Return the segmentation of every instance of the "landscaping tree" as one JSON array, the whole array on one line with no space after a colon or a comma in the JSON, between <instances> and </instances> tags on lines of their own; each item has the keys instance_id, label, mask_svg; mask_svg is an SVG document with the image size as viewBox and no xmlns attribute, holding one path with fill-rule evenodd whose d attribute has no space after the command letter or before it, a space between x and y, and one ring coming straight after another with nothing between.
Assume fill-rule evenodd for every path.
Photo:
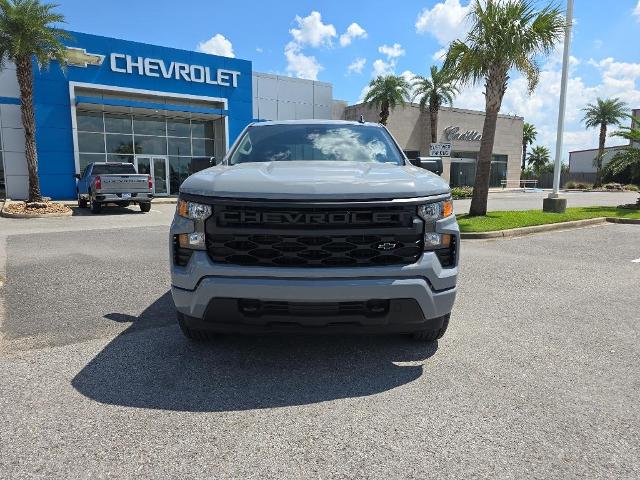
<instances>
[{"instance_id":1,"label":"landscaping tree","mask_svg":"<svg viewBox=\"0 0 640 480\"><path fill-rule=\"evenodd\" d=\"M628 169L632 178L640 179L640 128L633 126L630 128L625 126L620 130L613 133L612 136L620 137L629 141L629 144L621 147L606 166L606 169L614 175L619 174ZM638 116L632 124L639 125L640 119ZM640 205L640 196L637 203Z\"/></svg>"},{"instance_id":2,"label":"landscaping tree","mask_svg":"<svg viewBox=\"0 0 640 480\"><path fill-rule=\"evenodd\" d=\"M463 85L484 82L485 116L474 187L474 193L468 215L486 215L492 153L498 115L509 80L509 72L514 68L527 79L529 92L533 91L538 83L539 71L536 60L539 55L548 55L563 37L565 21L559 9L551 5L536 10L533 0L475 0L470 13L471 29L464 40L453 40L447 51L444 68L450 69Z\"/></svg>"},{"instance_id":3,"label":"landscaping tree","mask_svg":"<svg viewBox=\"0 0 640 480\"><path fill-rule=\"evenodd\" d=\"M399 106L404 106L410 95L410 83L402 76L389 75L387 76L378 76L369 83L369 90L364 99L364 103L380 109L380 123L386 126L390 111Z\"/></svg>"},{"instance_id":4,"label":"landscaping tree","mask_svg":"<svg viewBox=\"0 0 640 480\"><path fill-rule=\"evenodd\" d=\"M530 124L531 123L524 122L523 129L523 142L522 165L522 170L525 170L525 165L527 158L527 151L528 145L532 145L537 136L537 131L534 125Z\"/></svg>"},{"instance_id":5,"label":"landscaping tree","mask_svg":"<svg viewBox=\"0 0 640 480\"><path fill-rule=\"evenodd\" d=\"M627 105L617 98L604 99L598 98L595 104L588 104L583 110L585 113L583 120L586 128L600 127L599 137L598 152L594 162L596 169L596 178L594 186L598 187L602 185L602 162L604 154L608 125L620 125L621 120L628 115L626 113Z\"/></svg>"},{"instance_id":6,"label":"landscaping tree","mask_svg":"<svg viewBox=\"0 0 640 480\"><path fill-rule=\"evenodd\" d=\"M437 142L437 127L438 113L441 106L445 103L451 105L454 97L458 92L451 72L445 69L440 69L436 66L430 66L430 77L420 76L416 76L412 83L414 90L414 94L413 99L420 97L419 103L421 111L425 112L428 104L430 124L431 140L432 144Z\"/></svg>"},{"instance_id":7,"label":"landscaping tree","mask_svg":"<svg viewBox=\"0 0 640 480\"><path fill-rule=\"evenodd\" d=\"M33 101L33 69L32 62L34 58L39 68L47 68L51 60L56 60L64 67L66 50L61 41L71 37L68 33L55 26L64 23L64 16L53 11L58 5L41 3L37 0L0 0L0 70L6 61L14 62L16 68L16 72L20 93L22 121L25 133L25 153L27 165L29 185L28 202L38 202L42 200L39 183L35 133L36 128Z\"/></svg>"},{"instance_id":8,"label":"landscaping tree","mask_svg":"<svg viewBox=\"0 0 640 480\"><path fill-rule=\"evenodd\" d=\"M528 156L528 165L532 168L536 175L540 175L541 172L545 170L545 166L550 165L550 152L548 148L543 146L537 146L532 149Z\"/></svg>"}]
</instances>

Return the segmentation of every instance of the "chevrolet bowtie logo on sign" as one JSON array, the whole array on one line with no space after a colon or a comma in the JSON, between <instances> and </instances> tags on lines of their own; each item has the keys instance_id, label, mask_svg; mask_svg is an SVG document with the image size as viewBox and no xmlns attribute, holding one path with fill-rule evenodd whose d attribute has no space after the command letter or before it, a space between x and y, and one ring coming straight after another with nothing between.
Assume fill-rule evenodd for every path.
<instances>
[{"instance_id":1,"label":"chevrolet bowtie logo on sign","mask_svg":"<svg viewBox=\"0 0 640 480\"><path fill-rule=\"evenodd\" d=\"M103 63L105 56L103 55L87 53L85 49L81 48L67 47L67 64L72 66L83 67L87 67L88 65L92 65L99 66Z\"/></svg>"}]
</instances>

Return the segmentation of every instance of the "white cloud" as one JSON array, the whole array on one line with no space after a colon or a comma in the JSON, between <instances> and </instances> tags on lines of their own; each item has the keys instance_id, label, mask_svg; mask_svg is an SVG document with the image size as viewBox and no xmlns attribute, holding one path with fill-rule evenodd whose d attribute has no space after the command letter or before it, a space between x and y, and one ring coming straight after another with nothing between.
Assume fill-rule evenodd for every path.
<instances>
[{"instance_id":1,"label":"white cloud","mask_svg":"<svg viewBox=\"0 0 640 480\"><path fill-rule=\"evenodd\" d=\"M294 42L289 42L285 47L285 56L288 62L286 70L297 77L312 80L317 80L318 74L323 68L314 56L308 56L302 53L300 45Z\"/></svg>"},{"instance_id":2,"label":"white cloud","mask_svg":"<svg viewBox=\"0 0 640 480\"><path fill-rule=\"evenodd\" d=\"M376 59L373 63L373 68L372 75L373 77L384 76L389 75L394 73L395 66L395 62L386 62L381 59Z\"/></svg>"},{"instance_id":3,"label":"white cloud","mask_svg":"<svg viewBox=\"0 0 640 480\"><path fill-rule=\"evenodd\" d=\"M295 42L301 46L308 45L313 47L330 46L332 39L337 36L335 27L331 24L324 24L320 13L316 11L312 11L307 17L301 17L296 15L295 20L299 27L291 29L290 32Z\"/></svg>"},{"instance_id":4,"label":"white cloud","mask_svg":"<svg viewBox=\"0 0 640 480\"><path fill-rule=\"evenodd\" d=\"M350 24L345 32L340 36L339 41L341 46L345 47L351 43L353 39L360 38L367 38L367 32L358 24L354 22Z\"/></svg>"},{"instance_id":5,"label":"white cloud","mask_svg":"<svg viewBox=\"0 0 640 480\"><path fill-rule=\"evenodd\" d=\"M395 59L401 56L405 55L405 51L399 43L395 43L391 46L383 45L378 48L378 51L386 56L388 60Z\"/></svg>"},{"instance_id":6,"label":"white cloud","mask_svg":"<svg viewBox=\"0 0 640 480\"><path fill-rule=\"evenodd\" d=\"M265 52L264 51L263 48L259 47L257 47L256 50L256 52L261 53Z\"/></svg>"},{"instance_id":7,"label":"white cloud","mask_svg":"<svg viewBox=\"0 0 640 480\"><path fill-rule=\"evenodd\" d=\"M470 0L466 6L461 5L460 0L447 0L437 3L430 9L426 8L421 11L418 16L415 25L417 33L429 33L435 37L441 46L447 46L451 41L465 36L469 29L469 23L467 17L473 3Z\"/></svg>"},{"instance_id":8,"label":"white cloud","mask_svg":"<svg viewBox=\"0 0 640 480\"><path fill-rule=\"evenodd\" d=\"M356 73L357 74L361 74L366 63L366 58L357 58L353 60L353 62L348 66L347 71L347 73L350 74Z\"/></svg>"},{"instance_id":9,"label":"white cloud","mask_svg":"<svg viewBox=\"0 0 640 480\"><path fill-rule=\"evenodd\" d=\"M233 58L235 57L233 49L232 43L221 34L218 33L205 42L200 42L197 47L198 51L210 54Z\"/></svg>"},{"instance_id":10,"label":"white cloud","mask_svg":"<svg viewBox=\"0 0 640 480\"><path fill-rule=\"evenodd\" d=\"M433 54L432 59L435 61L443 61L445 56L447 52L447 49L445 48L441 48L443 49L440 49Z\"/></svg>"},{"instance_id":11,"label":"white cloud","mask_svg":"<svg viewBox=\"0 0 640 480\"><path fill-rule=\"evenodd\" d=\"M634 10L633 11L633 15L639 18L640 20L640 0L639 0Z\"/></svg>"},{"instance_id":12,"label":"white cloud","mask_svg":"<svg viewBox=\"0 0 640 480\"><path fill-rule=\"evenodd\" d=\"M394 43L391 47L385 44L377 48L379 52L386 56L386 60L380 59L376 59L373 63L372 77L391 75L395 73L398 57L405 55L405 51L399 43Z\"/></svg>"}]
</instances>

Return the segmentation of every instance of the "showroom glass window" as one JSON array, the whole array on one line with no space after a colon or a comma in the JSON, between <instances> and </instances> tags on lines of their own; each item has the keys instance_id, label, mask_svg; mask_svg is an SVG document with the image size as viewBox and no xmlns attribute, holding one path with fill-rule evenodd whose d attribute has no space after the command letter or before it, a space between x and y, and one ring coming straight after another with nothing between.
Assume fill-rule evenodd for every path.
<instances>
[{"instance_id":1,"label":"showroom glass window","mask_svg":"<svg viewBox=\"0 0 640 480\"><path fill-rule=\"evenodd\" d=\"M450 180L451 187L465 186L469 186L473 187L475 182L476 165L478 152L468 151L457 151L451 153ZM507 179L507 167L508 155L494 154L492 158L490 170L490 187L498 187L502 186L501 181Z\"/></svg>"},{"instance_id":2,"label":"showroom glass window","mask_svg":"<svg viewBox=\"0 0 640 480\"><path fill-rule=\"evenodd\" d=\"M88 111L77 111L78 146L81 172L91 162L134 162L136 155L147 155L167 157L169 161L170 175L170 193L177 193L180 185L189 175L210 165L198 157L214 157L215 128L213 120L182 118L169 118L162 116L154 116Z\"/></svg>"}]
</instances>

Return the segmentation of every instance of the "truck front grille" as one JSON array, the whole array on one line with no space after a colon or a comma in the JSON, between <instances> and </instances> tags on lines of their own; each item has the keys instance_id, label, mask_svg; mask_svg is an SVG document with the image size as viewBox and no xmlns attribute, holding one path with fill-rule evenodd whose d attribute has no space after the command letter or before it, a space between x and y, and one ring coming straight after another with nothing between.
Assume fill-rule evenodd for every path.
<instances>
[{"instance_id":1,"label":"truck front grille","mask_svg":"<svg viewBox=\"0 0 640 480\"><path fill-rule=\"evenodd\" d=\"M270 208L263 205L259 207L232 206L227 205L214 205L213 214L206 222L206 242L208 254L213 262L252 266L309 267L346 267L412 264L420 258L423 250L423 223L415 214L416 206L351 208L347 205L327 207L286 207Z\"/></svg>"}]
</instances>

